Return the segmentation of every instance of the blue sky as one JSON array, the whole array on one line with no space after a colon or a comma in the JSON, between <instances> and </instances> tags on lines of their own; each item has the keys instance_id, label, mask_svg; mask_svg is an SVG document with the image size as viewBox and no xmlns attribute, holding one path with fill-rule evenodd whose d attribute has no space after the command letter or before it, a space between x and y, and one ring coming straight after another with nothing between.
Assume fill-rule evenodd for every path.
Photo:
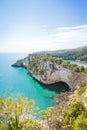
<instances>
[{"instance_id":1,"label":"blue sky","mask_svg":"<svg viewBox=\"0 0 87 130\"><path fill-rule=\"evenodd\" d=\"M32 52L44 50L55 50L62 49L73 48L81 46L86 46L87 44L87 0L0 0L0 52L28 52Z\"/></svg>"}]
</instances>

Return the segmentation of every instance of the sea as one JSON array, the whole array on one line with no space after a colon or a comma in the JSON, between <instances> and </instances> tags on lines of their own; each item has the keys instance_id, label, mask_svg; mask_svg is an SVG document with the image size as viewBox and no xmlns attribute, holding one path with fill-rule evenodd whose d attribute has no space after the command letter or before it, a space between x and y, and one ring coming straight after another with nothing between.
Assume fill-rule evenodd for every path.
<instances>
[{"instance_id":1,"label":"sea","mask_svg":"<svg viewBox=\"0 0 87 130\"><path fill-rule=\"evenodd\" d=\"M13 66L10 66L18 60L23 58L27 56L29 54L23 53L0 53L0 97L5 96L6 98L10 95L14 96L12 97L14 98L21 97L25 97L29 99L27 100L33 99L35 102L36 106L38 106L40 110L43 110L49 108L47 107L55 106L56 104L56 100L57 100L59 95L60 95L62 91L65 91L66 87L67 86L62 83L58 83L60 84L46 86L42 84L41 84L31 77L24 68L11 67Z\"/></svg>"}]
</instances>

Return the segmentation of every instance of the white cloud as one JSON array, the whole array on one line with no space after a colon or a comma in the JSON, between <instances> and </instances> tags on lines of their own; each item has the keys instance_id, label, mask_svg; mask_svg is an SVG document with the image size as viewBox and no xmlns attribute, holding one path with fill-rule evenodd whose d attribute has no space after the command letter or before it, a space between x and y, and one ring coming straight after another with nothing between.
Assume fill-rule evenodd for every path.
<instances>
[{"instance_id":1,"label":"white cloud","mask_svg":"<svg viewBox=\"0 0 87 130\"><path fill-rule=\"evenodd\" d=\"M52 34L52 36L54 39L55 41L56 39L56 43L60 43L59 42L65 47L62 48L72 48L80 46L86 46L87 44L87 25L80 25L82 26L69 27L57 28L57 31L56 32Z\"/></svg>"},{"instance_id":2,"label":"white cloud","mask_svg":"<svg viewBox=\"0 0 87 130\"><path fill-rule=\"evenodd\" d=\"M32 52L46 50L51 50L66 49L73 48L81 46L87 46L87 25L79 25L81 26L69 27L65 27L57 28L48 33L46 33L40 36L35 36L37 37L33 36L29 37L28 33L27 35L21 34L20 35L16 33L17 34L13 35L10 37L2 41L0 41L1 44L2 42L2 46L0 46L0 51L11 51L28 52ZM47 26L43 25L43 29L44 28ZM8 44L4 46L4 43L6 43Z\"/></svg>"},{"instance_id":3,"label":"white cloud","mask_svg":"<svg viewBox=\"0 0 87 130\"><path fill-rule=\"evenodd\" d=\"M87 44L87 25L79 25L81 26L69 27L63 27L55 29L57 31L52 30L54 31L50 33L49 31L49 34L43 37L39 37L34 41L37 41L38 45L40 45L40 42L42 47L41 49L44 50L51 50L66 49L73 48L81 46L86 46Z\"/></svg>"},{"instance_id":4,"label":"white cloud","mask_svg":"<svg viewBox=\"0 0 87 130\"><path fill-rule=\"evenodd\" d=\"M63 31L76 30L87 30L87 25L78 25L80 26L68 27L61 27L57 28L57 31Z\"/></svg>"}]
</instances>

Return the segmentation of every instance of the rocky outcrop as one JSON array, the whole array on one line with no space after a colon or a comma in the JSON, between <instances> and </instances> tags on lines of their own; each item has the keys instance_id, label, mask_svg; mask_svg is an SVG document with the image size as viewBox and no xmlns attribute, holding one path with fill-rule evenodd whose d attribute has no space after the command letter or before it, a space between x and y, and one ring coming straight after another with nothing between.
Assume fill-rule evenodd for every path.
<instances>
[{"instance_id":1,"label":"rocky outcrop","mask_svg":"<svg viewBox=\"0 0 87 130\"><path fill-rule=\"evenodd\" d=\"M25 58L20 60L19 60L15 63L10 66L15 67L22 67L26 69L27 69L27 67L29 63L28 57Z\"/></svg>"},{"instance_id":2,"label":"rocky outcrop","mask_svg":"<svg viewBox=\"0 0 87 130\"><path fill-rule=\"evenodd\" d=\"M78 87L79 83L80 85L83 80L84 82L84 77L79 73L73 72L73 71L63 67L60 65L56 63L54 63L48 60L43 61L42 59L37 60L37 62L35 62L36 58L34 56L30 55L29 56L21 60L19 60L14 64L11 66L22 67L26 68L29 74L34 78L40 82L47 85L56 83L60 82L64 82L68 85L71 90L77 89L75 88ZM33 61L34 61L33 66L32 64L30 69L30 66L28 69L28 65ZM39 68L38 70L36 69Z\"/></svg>"}]
</instances>

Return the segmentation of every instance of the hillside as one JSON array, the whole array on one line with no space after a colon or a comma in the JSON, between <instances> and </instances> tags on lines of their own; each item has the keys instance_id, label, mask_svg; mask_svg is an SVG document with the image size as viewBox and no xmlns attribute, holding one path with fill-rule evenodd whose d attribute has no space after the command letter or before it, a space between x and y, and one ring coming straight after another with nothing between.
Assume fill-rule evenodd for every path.
<instances>
[{"instance_id":1,"label":"hillside","mask_svg":"<svg viewBox=\"0 0 87 130\"><path fill-rule=\"evenodd\" d=\"M49 51L37 52L43 54L47 54L47 55L56 57L61 58L65 60L78 60L87 62L87 46L83 47L82 47L74 49L61 50L53 51Z\"/></svg>"},{"instance_id":2,"label":"hillside","mask_svg":"<svg viewBox=\"0 0 87 130\"><path fill-rule=\"evenodd\" d=\"M3 97L0 98L0 130L87 130L87 84L85 84L83 83L77 90L72 93L69 93L68 91L67 95L65 94L67 93L62 93L61 97L62 107L59 103L57 106L53 107L48 107L47 110L43 110L39 112L39 116L37 119L35 115L37 111L36 110L37 106L36 108L34 101L33 100L29 100L25 98L21 97L14 99L11 96L7 98ZM66 99L65 96L63 95L69 96ZM59 98L58 102L60 100Z\"/></svg>"},{"instance_id":3,"label":"hillside","mask_svg":"<svg viewBox=\"0 0 87 130\"><path fill-rule=\"evenodd\" d=\"M59 82L65 82L68 86L69 84L69 86L71 90L75 89L82 79L84 79L83 73L86 77L87 69L82 66L80 66L64 62L63 60L58 58L45 55L37 54L33 54L21 60L19 60L11 66L24 67L32 77L41 83L42 83L46 85L53 84Z\"/></svg>"},{"instance_id":4,"label":"hillside","mask_svg":"<svg viewBox=\"0 0 87 130\"><path fill-rule=\"evenodd\" d=\"M87 77L85 74L85 78L86 80L83 80L83 78L78 78L79 74L83 74L82 73L87 74L87 70L86 69L82 67L78 67L77 65L71 65L70 63L66 63L60 59L54 57L50 57L46 55L40 55L32 54L25 58L16 62L13 66L23 67L36 79L41 82L47 83L47 79L53 76L53 79L58 78L59 75L64 76L64 79L70 78L68 79L71 80L73 76L73 78L75 78L72 82L76 88L74 92L72 91L61 93L60 98L58 96L58 100L55 102L58 103L57 107L50 107L46 110L41 111L40 114L39 119L34 121L31 119L30 121L28 118L27 123L24 117L23 120L23 122L22 123L19 119L18 122L18 126L15 124L17 124L16 121L11 124L18 128L23 128L22 130L27 130L28 128L34 130L47 130L44 128L48 128L48 130L85 130L87 129ZM80 80L81 81L79 85L76 87L76 84L73 83L78 82L78 84ZM74 75L70 77L70 74L72 71ZM55 77L56 72L58 72L58 75ZM20 113L19 117L21 117L22 113ZM11 112L13 112L13 108L12 107ZM67 77L67 73L69 72L69 74ZM6 102L5 104L8 102L5 101L3 102ZM17 111L19 112L18 109L17 107ZM83 75L81 76L84 77ZM76 79L75 77L76 75ZM36 125L37 123L37 127ZM17 129L19 130L21 129ZM16 117L15 118L16 120ZM8 123L7 124L8 126Z\"/></svg>"},{"instance_id":5,"label":"hillside","mask_svg":"<svg viewBox=\"0 0 87 130\"><path fill-rule=\"evenodd\" d=\"M20 67L24 67L31 76L38 80L38 81L47 85L48 84L58 82L58 80L60 81L64 81L68 84L70 88L71 89L72 89L70 86L74 87L73 88L73 91L70 91L61 93L60 98L59 96L57 102L56 100L57 106L55 107L48 107L48 109L47 110L43 110L41 111L38 119L34 121L35 120L30 119L30 116L27 121L25 117L21 122L20 117L25 114L24 113L25 111L19 115L19 111L22 106L21 105L19 109L19 104L16 111L18 112L18 115L17 115L13 118L13 115L9 120L13 121L15 122L11 122L12 126L12 128L14 124L14 128L21 128L21 130L29 130L27 129L38 130L86 130L87 128L87 68L82 67L68 63L65 62L61 59L45 55L37 54L31 54L26 57L26 58L19 60L11 66ZM5 103L6 108L9 106L7 101L4 100ZM12 106L10 111L12 114L14 109ZM17 116L19 120L16 121L16 119ZM23 110L25 110L25 108L23 105ZM31 107L33 106L30 103ZM6 122L7 124L8 127L8 122ZM7 108L5 111L8 110ZM13 119L15 119L15 120L10 120ZM17 102L19 101L18 99ZM2 103L4 104L3 102L0 103ZM9 113L8 116L9 118ZM37 127L36 125L37 123Z\"/></svg>"}]
</instances>

